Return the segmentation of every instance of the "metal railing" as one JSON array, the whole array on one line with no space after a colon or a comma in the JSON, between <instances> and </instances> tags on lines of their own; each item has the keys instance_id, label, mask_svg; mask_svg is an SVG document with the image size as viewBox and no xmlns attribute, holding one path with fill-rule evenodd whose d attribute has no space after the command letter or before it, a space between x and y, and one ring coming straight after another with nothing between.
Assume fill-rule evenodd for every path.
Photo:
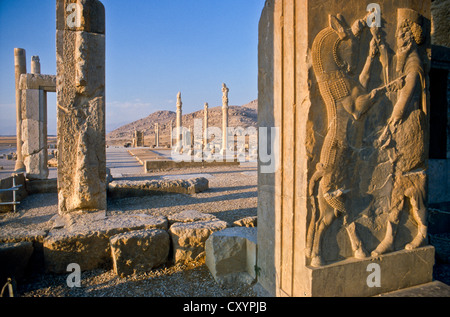
<instances>
[{"instance_id":1,"label":"metal railing","mask_svg":"<svg viewBox=\"0 0 450 317\"><path fill-rule=\"evenodd\" d=\"M0 202L0 206L5 205L13 205L13 209L15 213L17 210L17 205L19 205L21 203L17 201L16 192L23 186L21 185L16 185L16 175L13 175L13 183L11 188L7 189L0 189L0 193L11 192L12 190L13 196L13 201L11 202Z\"/></svg>"}]
</instances>

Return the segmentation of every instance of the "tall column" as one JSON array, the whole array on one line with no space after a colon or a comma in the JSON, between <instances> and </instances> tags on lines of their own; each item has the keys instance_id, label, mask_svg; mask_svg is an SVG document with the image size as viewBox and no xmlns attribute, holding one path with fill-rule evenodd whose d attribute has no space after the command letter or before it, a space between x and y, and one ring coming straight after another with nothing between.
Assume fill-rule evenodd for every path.
<instances>
[{"instance_id":1,"label":"tall column","mask_svg":"<svg viewBox=\"0 0 450 317\"><path fill-rule=\"evenodd\" d=\"M431 282L434 262L434 248L426 244L426 174L428 143L428 79L427 68L430 64L430 2L418 0L405 1L381 0L375 3L360 1L328 0L322 1L319 7L314 0L267 0L259 23L258 123L259 127L258 202L258 283L275 296L371 296ZM279 149L270 149L279 153L279 169L263 171L267 164L261 151L264 138L263 127L279 129Z\"/></svg>"},{"instance_id":2,"label":"tall column","mask_svg":"<svg viewBox=\"0 0 450 317\"><path fill-rule=\"evenodd\" d=\"M158 148L159 148L160 144L159 146L159 123L156 123L155 126L155 147Z\"/></svg>"},{"instance_id":3,"label":"tall column","mask_svg":"<svg viewBox=\"0 0 450 317\"><path fill-rule=\"evenodd\" d=\"M177 96L177 107L176 116L177 114L176 121L176 141L177 139L176 148L176 152L180 152L182 148L181 140L182 142L182 107L181 92L179 92Z\"/></svg>"},{"instance_id":4,"label":"tall column","mask_svg":"<svg viewBox=\"0 0 450 317\"><path fill-rule=\"evenodd\" d=\"M208 143L208 111L209 107L208 103L205 103L204 108L204 126L203 143L203 147L206 147Z\"/></svg>"},{"instance_id":5,"label":"tall column","mask_svg":"<svg viewBox=\"0 0 450 317\"><path fill-rule=\"evenodd\" d=\"M223 83L222 92L223 92L222 105L222 145L221 154L224 155L226 154L228 145L228 98L229 88L225 85L227 84Z\"/></svg>"},{"instance_id":6,"label":"tall column","mask_svg":"<svg viewBox=\"0 0 450 317\"><path fill-rule=\"evenodd\" d=\"M90 211L101 210L106 210L106 155L105 132L105 8L99 0L89 0L73 2L73 0L57 0L56 22L57 26L56 40L57 58L57 122L58 144L58 173L59 213L64 214L80 210Z\"/></svg>"},{"instance_id":7,"label":"tall column","mask_svg":"<svg viewBox=\"0 0 450 317\"><path fill-rule=\"evenodd\" d=\"M170 127L169 131L170 135L170 141L169 139L170 148L174 147L173 146L173 120L171 120L170 123Z\"/></svg>"},{"instance_id":8,"label":"tall column","mask_svg":"<svg viewBox=\"0 0 450 317\"><path fill-rule=\"evenodd\" d=\"M41 69L40 60L39 56L32 56L31 65L31 74L41 74Z\"/></svg>"},{"instance_id":9,"label":"tall column","mask_svg":"<svg viewBox=\"0 0 450 317\"><path fill-rule=\"evenodd\" d=\"M26 50L19 48L14 48L15 72L15 78L16 100L16 148L17 158L15 166L15 172L21 172L25 171L25 166L23 161L22 148L22 121L21 100L20 79L21 75L27 73L26 64Z\"/></svg>"}]
</instances>

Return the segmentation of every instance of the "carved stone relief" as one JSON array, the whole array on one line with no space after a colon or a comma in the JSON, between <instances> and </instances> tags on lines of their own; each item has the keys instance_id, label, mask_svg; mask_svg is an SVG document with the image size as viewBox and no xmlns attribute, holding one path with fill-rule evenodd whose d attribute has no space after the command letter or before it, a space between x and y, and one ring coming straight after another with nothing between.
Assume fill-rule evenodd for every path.
<instances>
[{"instance_id":1,"label":"carved stone relief","mask_svg":"<svg viewBox=\"0 0 450 317\"><path fill-rule=\"evenodd\" d=\"M425 19L411 9L398 9L396 30L386 29L386 24L368 26L368 14L364 13L349 26L343 14L329 15L328 25L315 36L311 49L312 68L318 93L322 102L325 116L320 116L316 109L312 109L310 116L312 130L309 149L311 171L309 185L309 220L306 245L306 254L312 266L320 266L350 257L364 258L402 249L414 249L426 243L426 201L427 121L426 64L427 56L425 30ZM407 234L403 231L401 240L396 238L402 210L412 217L407 226ZM324 239L335 240L336 250L325 255L323 248ZM395 32L397 40L394 46L385 41L387 32ZM349 243L338 241L345 239L340 232L345 232ZM407 244L403 242L413 236Z\"/></svg>"}]
</instances>

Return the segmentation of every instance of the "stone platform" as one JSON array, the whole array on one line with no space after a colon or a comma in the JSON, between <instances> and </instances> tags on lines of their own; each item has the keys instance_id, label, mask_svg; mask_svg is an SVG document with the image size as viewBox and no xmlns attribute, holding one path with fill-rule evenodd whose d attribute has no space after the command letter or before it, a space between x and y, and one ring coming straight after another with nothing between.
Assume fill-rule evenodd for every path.
<instances>
[{"instance_id":1,"label":"stone platform","mask_svg":"<svg viewBox=\"0 0 450 317\"><path fill-rule=\"evenodd\" d=\"M217 157L206 160L201 160L195 159L192 155L192 160L188 161L179 161L172 157L171 150L144 148L128 149L128 153L136 159L140 164L144 166L145 173L164 171L175 169L190 168L202 168L222 166L236 166L240 165L240 161L236 159L224 158L219 155Z\"/></svg>"}]
</instances>

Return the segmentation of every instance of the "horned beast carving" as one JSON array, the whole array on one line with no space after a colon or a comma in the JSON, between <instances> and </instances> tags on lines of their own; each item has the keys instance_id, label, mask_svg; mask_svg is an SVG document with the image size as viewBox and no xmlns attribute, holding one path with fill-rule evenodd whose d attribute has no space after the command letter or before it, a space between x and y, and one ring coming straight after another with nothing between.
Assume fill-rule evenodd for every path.
<instances>
[{"instance_id":1,"label":"horned beast carving","mask_svg":"<svg viewBox=\"0 0 450 317\"><path fill-rule=\"evenodd\" d=\"M355 71L358 64L358 58L361 34L367 26L365 18L355 21L351 27L347 25L343 15L329 16L329 26L319 32L313 43L312 50L313 67L320 93L326 108L328 124L320 155L320 160L310 180L309 187L309 193L312 209L312 213L307 235L307 257L311 258L310 266L323 266L321 251L321 242L324 232L336 218L343 216L343 224L349 236L354 257L359 258L365 258L367 254L357 234L354 222L351 221L346 206L346 194L350 191L345 184L345 168L346 160L352 150L347 140L347 129L351 121L359 120L376 102L379 97L402 88L403 78L368 92L367 88L373 61L383 48L378 27L371 27L372 38L366 62L359 76L355 76Z\"/></svg>"}]
</instances>

